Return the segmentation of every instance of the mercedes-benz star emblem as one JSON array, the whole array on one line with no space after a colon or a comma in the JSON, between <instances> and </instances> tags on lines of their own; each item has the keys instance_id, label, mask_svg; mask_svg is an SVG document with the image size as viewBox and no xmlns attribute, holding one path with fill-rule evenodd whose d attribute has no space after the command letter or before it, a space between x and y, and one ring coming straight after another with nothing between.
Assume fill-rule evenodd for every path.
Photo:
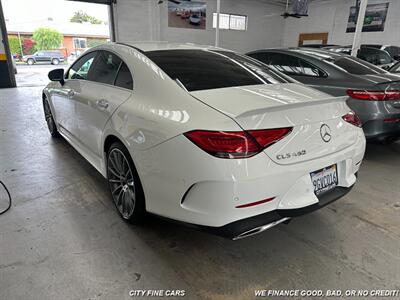
<instances>
[{"instance_id":1,"label":"mercedes-benz star emblem","mask_svg":"<svg viewBox=\"0 0 400 300\"><path fill-rule=\"evenodd\" d=\"M331 138L332 138L331 131L330 127L326 124L322 124L320 128L320 134L323 141L327 143L330 142Z\"/></svg>"}]
</instances>

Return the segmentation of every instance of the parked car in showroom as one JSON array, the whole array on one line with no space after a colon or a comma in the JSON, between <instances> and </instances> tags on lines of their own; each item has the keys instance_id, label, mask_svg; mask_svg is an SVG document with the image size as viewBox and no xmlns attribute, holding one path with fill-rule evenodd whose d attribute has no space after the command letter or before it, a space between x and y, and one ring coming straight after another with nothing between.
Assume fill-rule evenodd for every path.
<instances>
[{"instance_id":1,"label":"parked car in showroom","mask_svg":"<svg viewBox=\"0 0 400 300\"><path fill-rule=\"evenodd\" d=\"M131 44L107 44L90 49L67 70L57 69L48 73L51 81L42 93L46 121L52 136L61 135L107 179L115 205L123 219L134 222L141 221L146 212L172 219L230 238L237 239L256 234L299 215L319 209L348 193L353 186L365 151L365 138L358 118L346 103L346 97L335 97L295 82L289 77L255 60L228 50L213 47L157 42Z\"/></svg>"},{"instance_id":2,"label":"parked car in showroom","mask_svg":"<svg viewBox=\"0 0 400 300\"><path fill-rule=\"evenodd\" d=\"M396 141L400 136L400 75L393 74L357 58L344 54L308 48L294 48L292 49L273 49L256 51L246 54L268 65L274 69L280 71L305 84L335 96L349 96L347 103L361 119L366 138L371 141L376 140L390 143Z\"/></svg>"},{"instance_id":3,"label":"parked car in showroom","mask_svg":"<svg viewBox=\"0 0 400 300\"><path fill-rule=\"evenodd\" d=\"M54 65L58 65L59 63L64 62L64 57L60 52L56 51L38 51L33 54L34 55L29 55L23 56L23 61L27 63L28 65L32 65L36 63L50 63Z\"/></svg>"},{"instance_id":4,"label":"parked car in showroom","mask_svg":"<svg viewBox=\"0 0 400 300\"><path fill-rule=\"evenodd\" d=\"M362 49L364 47L374 48L386 51L394 60L399 61L400 59L400 47L391 45L373 44L365 44L361 45Z\"/></svg>"},{"instance_id":5,"label":"parked car in showroom","mask_svg":"<svg viewBox=\"0 0 400 300\"><path fill-rule=\"evenodd\" d=\"M379 49L367 47L361 47L357 53L357 57L363 60L380 67L385 69L389 69L396 61L390 56L388 52ZM325 47L321 49L326 50L332 51L337 53L341 53L351 55L352 46L332 46L330 47Z\"/></svg>"},{"instance_id":6,"label":"parked car in showroom","mask_svg":"<svg viewBox=\"0 0 400 300\"><path fill-rule=\"evenodd\" d=\"M327 47L335 47L339 45L331 44L305 44L300 47L312 48L316 48L319 49Z\"/></svg>"}]
</instances>

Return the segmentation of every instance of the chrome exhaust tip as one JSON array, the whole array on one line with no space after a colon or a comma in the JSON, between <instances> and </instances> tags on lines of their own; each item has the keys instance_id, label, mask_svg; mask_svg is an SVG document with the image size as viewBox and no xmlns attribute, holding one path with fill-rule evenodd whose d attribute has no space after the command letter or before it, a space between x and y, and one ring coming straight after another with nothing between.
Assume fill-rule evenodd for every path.
<instances>
[{"instance_id":1,"label":"chrome exhaust tip","mask_svg":"<svg viewBox=\"0 0 400 300\"><path fill-rule=\"evenodd\" d=\"M233 240L237 240L241 239L258 234L275 226L281 223L289 221L292 218L288 217L286 217L281 219L265 225L254 228L244 232L239 235L238 235L231 239Z\"/></svg>"}]
</instances>

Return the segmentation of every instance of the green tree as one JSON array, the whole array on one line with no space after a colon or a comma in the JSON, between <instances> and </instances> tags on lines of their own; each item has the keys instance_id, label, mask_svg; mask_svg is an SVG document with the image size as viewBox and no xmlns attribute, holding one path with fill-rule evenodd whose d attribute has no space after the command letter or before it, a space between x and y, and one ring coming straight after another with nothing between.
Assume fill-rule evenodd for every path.
<instances>
[{"instance_id":1,"label":"green tree","mask_svg":"<svg viewBox=\"0 0 400 300\"><path fill-rule=\"evenodd\" d=\"M70 20L70 22L77 23L81 23L88 22L92 24L103 24L103 21L87 14L87 13L81 10L77 11L76 11L73 16Z\"/></svg>"},{"instance_id":2,"label":"green tree","mask_svg":"<svg viewBox=\"0 0 400 300\"><path fill-rule=\"evenodd\" d=\"M60 47L62 42L63 38L62 34L57 31L53 29L47 28L39 28L34 31L32 38L35 43L35 49L38 50L42 50L55 49Z\"/></svg>"},{"instance_id":3,"label":"green tree","mask_svg":"<svg viewBox=\"0 0 400 300\"><path fill-rule=\"evenodd\" d=\"M21 45L20 45L18 37L12 36L8 36L8 40L10 49L10 52L13 54L19 54L20 56L22 55L21 50Z\"/></svg>"}]
</instances>

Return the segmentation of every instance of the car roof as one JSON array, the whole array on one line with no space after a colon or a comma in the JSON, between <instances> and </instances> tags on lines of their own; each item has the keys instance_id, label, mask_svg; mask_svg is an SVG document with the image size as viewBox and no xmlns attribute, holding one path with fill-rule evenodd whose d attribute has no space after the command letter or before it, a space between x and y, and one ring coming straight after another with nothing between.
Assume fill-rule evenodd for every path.
<instances>
[{"instance_id":1,"label":"car roof","mask_svg":"<svg viewBox=\"0 0 400 300\"><path fill-rule=\"evenodd\" d=\"M142 51L143 52L155 51L172 50L215 50L232 51L225 49L207 45L200 45L192 43L173 43L165 41L141 41L139 42L128 42L108 43L111 44L124 45L132 47Z\"/></svg>"},{"instance_id":2,"label":"car roof","mask_svg":"<svg viewBox=\"0 0 400 300\"><path fill-rule=\"evenodd\" d=\"M323 60L334 60L341 57L347 57L347 55L346 54L338 53L326 50L319 49L313 48L300 47L296 48L288 48L284 49L282 48L268 49L251 52L251 53L262 52L262 51L273 52L285 53L296 54L299 56L303 56L312 57L316 59Z\"/></svg>"}]
</instances>

